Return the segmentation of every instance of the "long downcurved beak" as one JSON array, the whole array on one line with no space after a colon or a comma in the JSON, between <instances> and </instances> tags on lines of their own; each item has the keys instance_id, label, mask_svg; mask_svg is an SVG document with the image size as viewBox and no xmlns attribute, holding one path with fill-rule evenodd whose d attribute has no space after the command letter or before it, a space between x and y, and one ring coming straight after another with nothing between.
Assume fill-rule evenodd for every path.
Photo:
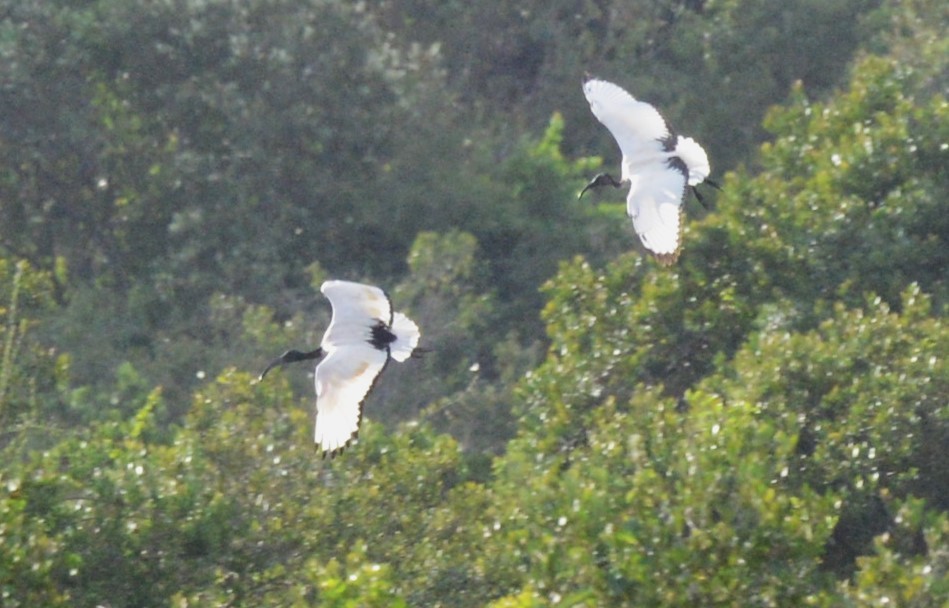
<instances>
[{"instance_id":1,"label":"long downcurved beak","mask_svg":"<svg viewBox=\"0 0 949 608\"><path fill-rule=\"evenodd\" d=\"M275 367L281 366L286 363L286 362L282 356L277 358L270 362L264 370L260 374L258 378L258 382L262 381L268 372Z\"/></svg>"},{"instance_id":2,"label":"long downcurved beak","mask_svg":"<svg viewBox=\"0 0 949 608\"><path fill-rule=\"evenodd\" d=\"M595 181L597 180L593 180L582 189L578 197L578 200L581 199L585 192L595 187Z\"/></svg>"},{"instance_id":3,"label":"long downcurved beak","mask_svg":"<svg viewBox=\"0 0 949 608\"><path fill-rule=\"evenodd\" d=\"M321 347L312 351L306 352L302 352L295 350L291 350L284 353L269 363L259 377L258 382L262 381L265 376L271 369L288 363L292 363L305 360L320 359L325 353Z\"/></svg>"},{"instance_id":4,"label":"long downcurved beak","mask_svg":"<svg viewBox=\"0 0 949 608\"><path fill-rule=\"evenodd\" d=\"M623 182L617 180L607 173L600 173L593 178L581 192L577 199L581 198L586 191L595 188L601 187L609 184L615 188L619 188L623 186Z\"/></svg>"}]
</instances>

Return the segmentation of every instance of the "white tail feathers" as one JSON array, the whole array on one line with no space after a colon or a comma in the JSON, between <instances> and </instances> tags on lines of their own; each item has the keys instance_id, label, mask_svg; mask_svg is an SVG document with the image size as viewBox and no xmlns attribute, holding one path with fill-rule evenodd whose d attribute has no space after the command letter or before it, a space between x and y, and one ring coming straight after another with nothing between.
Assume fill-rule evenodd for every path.
<instances>
[{"instance_id":1,"label":"white tail feathers","mask_svg":"<svg viewBox=\"0 0 949 608\"><path fill-rule=\"evenodd\" d=\"M402 313L396 312L393 316L393 321L391 329L396 338L389 346L390 354L392 358L399 362L403 362L410 357L412 353L418 344L420 337L420 331L417 325Z\"/></svg>"},{"instance_id":2,"label":"white tail feathers","mask_svg":"<svg viewBox=\"0 0 949 608\"><path fill-rule=\"evenodd\" d=\"M693 186L698 184L705 180L710 174L710 166L707 155L703 148L692 138L679 136L677 140L675 153L684 162L687 167L689 172L688 179L688 185Z\"/></svg>"}]
</instances>

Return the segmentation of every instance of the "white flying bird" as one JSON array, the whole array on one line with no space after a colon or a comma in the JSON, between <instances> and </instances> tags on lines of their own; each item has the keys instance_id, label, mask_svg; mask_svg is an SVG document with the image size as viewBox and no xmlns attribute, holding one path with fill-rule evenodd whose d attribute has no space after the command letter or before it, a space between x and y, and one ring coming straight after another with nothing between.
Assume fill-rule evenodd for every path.
<instances>
[{"instance_id":1,"label":"white flying bird","mask_svg":"<svg viewBox=\"0 0 949 608\"><path fill-rule=\"evenodd\" d=\"M319 360L315 373L316 402L315 441L325 457L337 455L357 436L361 419L363 402L390 358L403 363L416 349L420 336L417 325L401 313L393 312L390 300L384 291L377 287L353 282L333 280L322 283L321 291L330 301L333 312L332 319L319 348L309 352L290 350L271 362L260 376L261 380L272 367L304 360Z\"/></svg>"},{"instance_id":2,"label":"white flying bird","mask_svg":"<svg viewBox=\"0 0 949 608\"><path fill-rule=\"evenodd\" d=\"M585 187L580 196L589 189L607 185L618 188L628 186L627 211L644 246L664 265L673 264L679 256L683 201L689 185L701 201L695 186L707 180L710 170L708 158L702 147L691 138L674 135L655 107L636 99L617 85L589 77L582 87L595 117L611 132L622 152L621 181L606 173L599 174Z\"/></svg>"}]
</instances>

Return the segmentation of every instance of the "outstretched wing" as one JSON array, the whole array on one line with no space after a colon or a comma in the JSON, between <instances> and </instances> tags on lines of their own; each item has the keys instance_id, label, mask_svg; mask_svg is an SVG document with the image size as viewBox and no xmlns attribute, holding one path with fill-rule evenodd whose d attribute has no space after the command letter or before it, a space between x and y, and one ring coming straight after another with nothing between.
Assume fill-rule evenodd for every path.
<instances>
[{"instance_id":1,"label":"outstretched wing","mask_svg":"<svg viewBox=\"0 0 949 608\"><path fill-rule=\"evenodd\" d=\"M363 402L388 361L388 353L363 342L359 345L347 346L332 351L316 368L315 383L317 397L314 441L322 450L324 455L334 456L357 436L362 414Z\"/></svg>"},{"instance_id":2,"label":"outstretched wing","mask_svg":"<svg viewBox=\"0 0 949 608\"><path fill-rule=\"evenodd\" d=\"M382 321L388 326L392 321L392 311L389 299L383 290L374 286L346 281L333 280L324 282L321 287L321 291L331 302L333 313L331 322L325 333L321 344L324 349L330 351L336 348L364 344L369 337L370 328L378 321Z\"/></svg>"},{"instance_id":3,"label":"outstretched wing","mask_svg":"<svg viewBox=\"0 0 949 608\"><path fill-rule=\"evenodd\" d=\"M670 132L664 119L652 105L639 101L619 86L603 80L591 79L584 83L584 93L596 118L610 131L625 157L632 158L640 156L645 152L652 153L661 152L662 147L661 141L669 136Z\"/></svg>"},{"instance_id":4,"label":"outstretched wing","mask_svg":"<svg viewBox=\"0 0 949 608\"><path fill-rule=\"evenodd\" d=\"M642 171L631 177L631 187L627 199L627 211L633 222L634 227L644 246L655 255L661 264L671 264L677 259L679 251L682 219L682 207L687 180L687 170L681 161L657 165L655 169Z\"/></svg>"}]
</instances>

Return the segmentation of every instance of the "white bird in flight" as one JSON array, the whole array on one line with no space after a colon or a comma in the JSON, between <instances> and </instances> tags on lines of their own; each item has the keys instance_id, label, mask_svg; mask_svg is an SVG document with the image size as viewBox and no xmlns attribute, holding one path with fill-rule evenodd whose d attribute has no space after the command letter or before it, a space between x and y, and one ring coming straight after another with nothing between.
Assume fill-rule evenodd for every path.
<instances>
[{"instance_id":1,"label":"white bird in flight","mask_svg":"<svg viewBox=\"0 0 949 608\"><path fill-rule=\"evenodd\" d=\"M644 246L665 266L674 263L679 256L683 205L687 185L691 187L697 198L702 200L695 186L705 181L717 188L715 183L707 180L710 173L710 165L705 150L692 139L674 134L656 109L650 104L640 101L613 83L588 77L583 86L584 93L596 118L611 132L622 153L621 180L617 180L607 173L598 174L580 193L581 197L588 189L609 185L618 188L628 185L627 212Z\"/></svg>"},{"instance_id":2,"label":"white bird in flight","mask_svg":"<svg viewBox=\"0 0 949 608\"><path fill-rule=\"evenodd\" d=\"M315 442L324 457L337 455L357 436L361 419L363 402L390 359L403 362L416 351L420 335L417 325L402 313L394 312L387 294L378 287L347 281L332 280L322 283L321 291L330 301L333 312L331 322L323 337L320 347L310 352L288 351L270 363L260 376L260 380L274 367L288 363L314 359L319 360L315 373L316 405Z\"/></svg>"}]
</instances>

